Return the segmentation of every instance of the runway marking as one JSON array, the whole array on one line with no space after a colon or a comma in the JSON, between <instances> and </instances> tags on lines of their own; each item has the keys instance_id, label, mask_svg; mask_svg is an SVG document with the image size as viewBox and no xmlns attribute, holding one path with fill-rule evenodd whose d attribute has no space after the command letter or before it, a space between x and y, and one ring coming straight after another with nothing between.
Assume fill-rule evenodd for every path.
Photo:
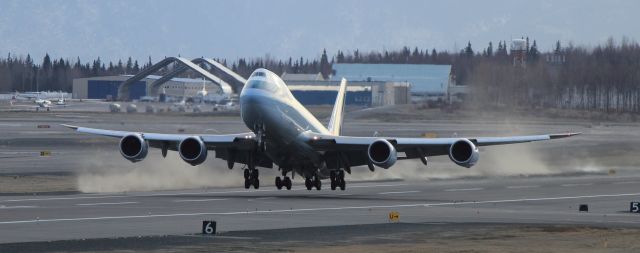
<instances>
[{"instance_id":1,"label":"runway marking","mask_svg":"<svg viewBox=\"0 0 640 253\"><path fill-rule=\"evenodd\" d=\"M541 186L539 185L523 185L521 186L508 186L505 188L512 189L518 189L533 188L537 188Z\"/></svg>"},{"instance_id":2,"label":"runway marking","mask_svg":"<svg viewBox=\"0 0 640 253\"><path fill-rule=\"evenodd\" d=\"M269 210L244 211L222 212L183 213L144 215L114 216L91 217L71 218L57 218L51 219L29 220L1 221L0 225L7 224L35 223L42 222L86 221L99 220L110 220L125 219L148 218L178 217L193 216L218 215L236 215L259 214L288 213L300 212L319 211L353 210L366 209L382 209L399 208L422 207L452 206L455 205L472 205L498 203L527 202L555 200L580 199L611 197L640 196L640 193L624 193L620 194L589 195L575 196L550 197L534 198L509 199L497 200L475 201L450 202L432 203L421 203L394 205L351 206L291 209ZM609 216L616 216L616 214L606 214ZM623 215L626 217L629 215Z\"/></svg>"},{"instance_id":3,"label":"runway marking","mask_svg":"<svg viewBox=\"0 0 640 253\"><path fill-rule=\"evenodd\" d=\"M624 181L622 182L614 182L611 184L635 184L640 183L640 182L634 181Z\"/></svg>"},{"instance_id":4,"label":"runway marking","mask_svg":"<svg viewBox=\"0 0 640 253\"><path fill-rule=\"evenodd\" d=\"M563 184L560 186L565 187L572 187L585 186L589 186L594 184L590 183L577 183L575 184Z\"/></svg>"},{"instance_id":5,"label":"runway marking","mask_svg":"<svg viewBox=\"0 0 640 253\"><path fill-rule=\"evenodd\" d=\"M30 208L36 208L39 206L8 206L0 205L0 209L13 209Z\"/></svg>"},{"instance_id":6,"label":"runway marking","mask_svg":"<svg viewBox=\"0 0 640 253\"><path fill-rule=\"evenodd\" d=\"M89 206L106 205L119 205L132 204L136 204L140 202L112 202L110 203L89 203L75 204L78 206Z\"/></svg>"},{"instance_id":7,"label":"runway marking","mask_svg":"<svg viewBox=\"0 0 640 253\"><path fill-rule=\"evenodd\" d=\"M88 199L94 199L115 198L130 197L132 196L120 195L113 195L111 196L95 196L67 197L62 197L42 198L18 199L1 200L0 202L17 202L36 201L41 201L62 200L67 200Z\"/></svg>"},{"instance_id":8,"label":"runway marking","mask_svg":"<svg viewBox=\"0 0 640 253\"><path fill-rule=\"evenodd\" d=\"M349 188L364 188L381 187L388 187L401 186L405 186L410 184L380 184L378 185L352 185L354 186L349 185Z\"/></svg>"},{"instance_id":9,"label":"runway marking","mask_svg":"<svg viewBox=\"0 0 640 253\"><path fill-rule=\"evenodd\" d=\"M247 199L249 201L256 201L263 200L274 199L277 197L261 197L257 198Z\"/></svg>"},{"instance_id":10,"label":"runway marking","mask_svg":"<svg viewBox=\"0 0 640 253\"><path fill-rule=\"evenodd\" d=\"M403 191L399 192L385 192L377 193L381 195L394 194L399 194L414 193L418 193L421 191Z\"/></svg>"},{"instance_id":11,"label":"runway marking","mask_svg":"<svg viewBox=\"0 0 640 253\"><path fill-rule=\"evenodd\" d=\"M243 190L221 191L193 192L169 193L140 194L122 195L108 195L94 196L90 195L88 196L66 197L37 198L19 199L0 200L0 203L7 202L16 202L39 201L66 200L91 199L123 198L140 197L148 197L171 196L184 196L195 195L218 194L224 194L239 193L244 194L248 193L265 192L277 192L280 190L274 189L272 190ZM348 186L351 188L365 188L386 187L405 186L410 184L379 184L375 185L358 185ZM297 188L290 191L308 191L304 188Z\"/></svg>"},{"instance_id":12,"label":"runway marking","mask_svg":"<svg viewBox=\"0 0 640 253\"><path fill-rule=\"evenodd\" d=\"M465 188L461 189L449 189L443 190L448 192L463 191L475 191L482 190L485 188Z\"/></svg>"},{"instance_id":13,"label":"runway marking","mask_svg":"<svg viewBox=\"0 0 640 253\"><path fill-rule=\"evenodd\" d=\"M222 198L224 199L196 199L180 200L175 200L172 202L199 202L214 201L218 201L229 200L226 198Z\"/></svg>"}]
</instances>

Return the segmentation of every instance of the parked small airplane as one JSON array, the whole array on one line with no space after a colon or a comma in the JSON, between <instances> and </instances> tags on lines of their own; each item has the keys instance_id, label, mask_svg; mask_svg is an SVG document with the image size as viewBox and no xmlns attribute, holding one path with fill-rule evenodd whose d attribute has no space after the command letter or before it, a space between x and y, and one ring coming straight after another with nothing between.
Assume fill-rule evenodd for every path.
<instances>
[{"instance_id":1,"label":"parked small airplane","mask_svg":"<svg viewBox=\"0 0 640 253\"><path fill-rule=\"evenodd\" d=\"M37 105L36 110L37 111L38 111L42 108L47 110L45 111L50 111L50 110L52 103L51 101L46 99L41 99L39 98L35 100L35 104Z\"/></svg>"},{"instance_id":2,"label":"parked small airplane","mask_svg":"<svg viewBox=\"0 0 640 253\"><path fill-rule=\"evenodd\" d=\"M428 156L448 155L451 161L457 165L469 168L476 164L480 157L478 147L539 141L570 137L580 133L568 133L505 137L437 138L365 137L341 136L347 82L344 78L341 83L329 123L326 127L296 100L282 79L277 75L265 69L256 69L245 84L239 96L241 119L251 132L221 135L160 134L156 133L119 131L64 125L78 132L120 138L119 148L122 156L133 162L142 161L147 155L149 147L162 149L162 155L166 156L168 150L177 151L184 161L195 166L203 163L207 158L208 150L214 150L216 158L226 160L229 169L233 168L235 163L245 164L244 177L244 188L259 188L259 174L258 167L272 168L276 165L284 177L275 177L275 184L278 189L292 189L292 180L287 176L290 172L292 177L297 174L304 178L307 190L314 188L321 190L321 179L329 178L331 182L331 189L345 189L345 172L350 174L354 166L366 166L372 171L377 167L388 169L399 160L418 159L426 165Z\"/></svg>"},{"instance_id":3,"label":"parked small airplane","mask_svg":"<svg viewBox=\"0 0 640 253\"><path fill-rule=\"evenodd\" d=\"M60 94L61 97L57 100L56 105L59 106L65 106L66 104L64 99L64 95L65 94L61 93Z\"/></svg>"}]
</instances>

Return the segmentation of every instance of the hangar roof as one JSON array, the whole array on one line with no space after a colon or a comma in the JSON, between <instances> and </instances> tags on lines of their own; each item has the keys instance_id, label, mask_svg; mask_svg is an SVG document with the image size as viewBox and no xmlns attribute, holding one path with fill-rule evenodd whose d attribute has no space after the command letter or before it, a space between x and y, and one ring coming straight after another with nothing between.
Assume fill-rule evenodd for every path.
<instances>
[{"instance_id":1,"label":"hangar roof","mask_svg":"<svg viewBox=\"0 0 640 253\"><path fill-rule=\"evenodd\" d=\"M451 65L414 64L363 64L341 63L337 63L332 66L335 74L331 78L331 80L339 80L344 77L349 81L386 81L407 82L411 83L411 92L428 93L446 93L449 80L449 76L451 72Z\"/></svg>"}]
</instances>

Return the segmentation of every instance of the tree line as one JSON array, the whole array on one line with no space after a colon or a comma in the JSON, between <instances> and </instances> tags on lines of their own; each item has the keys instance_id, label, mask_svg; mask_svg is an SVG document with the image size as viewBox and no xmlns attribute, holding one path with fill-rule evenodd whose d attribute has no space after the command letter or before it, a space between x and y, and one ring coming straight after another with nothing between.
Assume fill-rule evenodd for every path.
<instances>
[{"instance_id":1,"label":"tree line","mask_svg":"<svg viewBox=\"0 0 640 253\"><path fill-rule=\"evenodd\" d=\"M517 106L551 108L565 108L622 112L640 112L640 47L637 42L624 38L617 42L610 38L606 43L590 48L572 45L562 46L559 40L553 49L545 52L539 50L537 42L526 37L526 46L524 52L524 64L514 64L513 54L507 41L490 42L480 47L474 47L470 41L460 52L439 51L434 48L406 47L397 50L361 52L357 49L348 52L340 51L330 57L324 49L318 58L289 58L284 60L265 57L248 59L240 58L230 63L225 59L216 59L242 76L247 77L257 68L266 68L278 74L286 73L322 73L326 78L333 74L331 65L335 63L437 64L452 65L452 77L458 85L466 85L471 92L467 99L468 105L507 107ZM52 59L48 54L38 63L29 55L22 57L8 54L6 58L0 60L0 92L47 90L71 91L72 79L83 77L130 74L135 74L153 64L150 57L142 64L130 58L107 63L99 59L83 62L79 59ZM178 66L170 65L158 71L164 75ZM188 71L183 75L194 75Z\"/></svg>"}]
</instances>

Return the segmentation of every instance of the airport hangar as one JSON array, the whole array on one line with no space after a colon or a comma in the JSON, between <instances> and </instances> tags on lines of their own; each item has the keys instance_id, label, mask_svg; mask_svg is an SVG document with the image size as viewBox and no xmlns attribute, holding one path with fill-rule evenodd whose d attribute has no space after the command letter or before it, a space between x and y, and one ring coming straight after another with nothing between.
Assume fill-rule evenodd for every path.
<instances>
[{"instance_id":1,"label":"airport hangar","mask_svg":"<svg viewBox=\"0 0 640 253\"><path fill-rule=\"evenodd\" d=\"M333 65L333 74L326 81L321 74L297 74L283 73L282 77L294 96L304 105L314 105L333 104L342 77L346 78L349 82L347 93L347 104L352 105L376 107L401 104L446 98L455 86L455 80L451 73L451 65L411 64L355 64L341 63ZM145 96L158 96L160 91L165 91L167 96L176 97L194 97L201 88L204 83L208 92L214 94L221 92L220 86L208 80L188 78L172 78L167 81L159 76L149 75L129 85L128 93L130 99L138 99ZM118 97L118 86L133 76L129 75L82 78L74 79L73 84L73 98L82 99L114 99ZM166 81L159 89L152 89L159 80Z\"/></svg>"},{"instance_id":2,"label":"airport hangar","mask_svg":"<svg viewBox=\"0 0 640 253\"><path fill-rule=\"evenodd\" d=\"M117 76L106 76L82 78L73 79L73 98L78 99L113 99L117 98L118 92L118 87L126 80L132 77L132 75L121 75ZM160 86L160 91L168 96L175 97L192 97L196 96L198 91L202 90L203 84L205 85L206 89L209 93L219 93L221 90L219 86L208 80L188 78L173 78ZM146 96L157 96L160 94L154 94L151 88L155 82L159 80L162 76L150 75L132 84L129 89L129 97L134 100Z\"/></svg>"}]
</instances>

